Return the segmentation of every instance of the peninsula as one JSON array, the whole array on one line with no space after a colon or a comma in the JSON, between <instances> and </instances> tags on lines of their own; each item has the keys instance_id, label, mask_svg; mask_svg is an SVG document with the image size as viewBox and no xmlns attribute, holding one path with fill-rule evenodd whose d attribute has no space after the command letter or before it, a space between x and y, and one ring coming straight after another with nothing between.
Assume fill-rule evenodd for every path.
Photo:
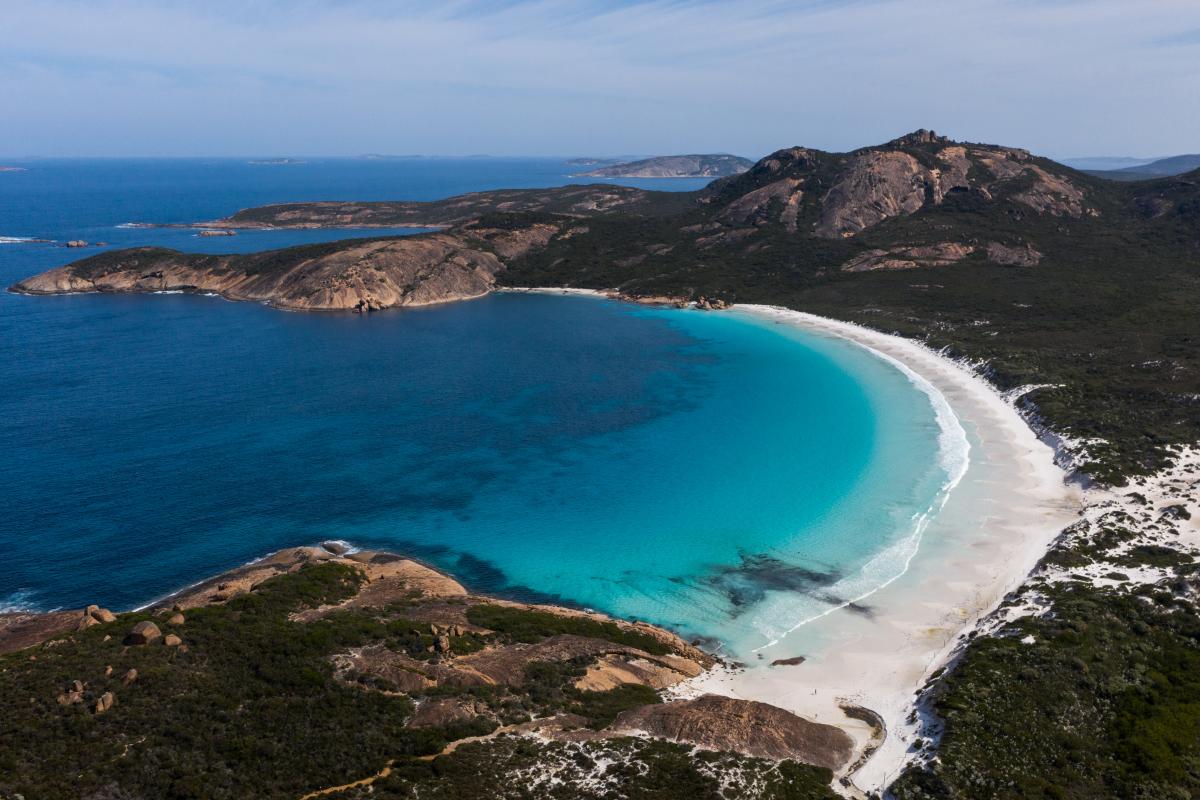
<instances>
[{"instance_id":1,"label":"peninsula","mask_svg":"<svg viewBox=\"0 0 1200 800\"><path fill-rule=\"evenodd\" d=\"M0 727L27 732L6 742L0 787L31 786L44 798L97 796L113 787L150 798L191 783L205 786L204 797L321 797L354 788L456 790L475 798L483 785L504 784L514 769L544 767L559 791L583 798L596 788L592 769L597 761L628 763L633 775L611 774L602 783L650 789L667 778L706 785L714 774L753 797L802 788L805 797L833 799L831 776L849 765L853 741L838 728L808 721L767 704L716 696L670 701L665 690L714 666L714 659L664 630L567 608L529 605L473 595L455 580L398 554L350 550L342 542L284 550L190 587L142 610L117 615L99 606L42 614L0 614L0 685L7 697L29 697L29 702L3 704ZM198 732L218 750L197 758L181 758L181 732ZM693 763L685 756L697 747L705 756Z\"/></svg>"},{"instance_id":2,"label":"peninsula","mask_svg":"<svg viewBox=\"0 0 1200 800\"><path fill-rule=\"evenodd\" d=\"M693 154L691 155L662 156L621 163L605 164L587 172L578 173L576 177L621 178L672 178L725 177L742 173L751 168L755 162L741 157L724 154ZM603 163L598 161L583 161L582 165Z\"/></svg>"}]
</instances>

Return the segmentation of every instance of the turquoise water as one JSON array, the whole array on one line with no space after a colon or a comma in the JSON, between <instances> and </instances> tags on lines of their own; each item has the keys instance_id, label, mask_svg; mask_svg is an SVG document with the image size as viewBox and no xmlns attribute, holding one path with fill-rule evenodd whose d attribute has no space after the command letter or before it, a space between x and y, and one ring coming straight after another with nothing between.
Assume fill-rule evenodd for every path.
<instances>
[{"instance_id":1,"label":"turquoise water","mask_svg":"<svg viewBox=\"0 0 1200 800\"><path fill-rule=\"evenodd\" d=\"M939 427L929 400L900 370L860 348L747 314L652 309L589 297L501 294L464 304L373 315L295 314L196 296L0 297L0 489L1 605L48 608L95 602L132 608L191 581L281 547L333 538L409 552L454 573L476 590L564 602L659 622L747 653L807 617L851 599L904 566L899 559L878 557L911 535L915 515L933 503L949 476L939 461ZM74 229L45 223L49 239L147 217L156 204L106 188L114 197L102 216L80 199ZM6 284L72 256L49 244L0 245L0 277ZM121 229L139 243L214 244L168 229ZM209 198L192 211L197 220L233 210Z\"/></svg>"}]
</instances>

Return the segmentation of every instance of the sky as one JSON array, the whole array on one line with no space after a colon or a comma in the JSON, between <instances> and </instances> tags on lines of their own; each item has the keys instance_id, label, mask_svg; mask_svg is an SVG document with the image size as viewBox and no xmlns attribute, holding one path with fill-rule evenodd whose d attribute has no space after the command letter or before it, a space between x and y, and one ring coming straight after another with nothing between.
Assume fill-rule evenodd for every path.
<instances>
[{"instance_id":1,"label":"sky","mask_svg":"<svg viewBox=\"0 0 1200 800\"><path fill-rule=\"evenodd\" d=\"M729 152L754 158L793 144L838 151L878 143L924 126L958 139L1021 146L1054 157L1109 155L1151 156L1200 151L1200 0L821 0L655 1L465 0L419 3L396 0L1 0L0 5L0 155L20 156L311 155L403 154L592 155Z\"/></svg>"}]
</instances>

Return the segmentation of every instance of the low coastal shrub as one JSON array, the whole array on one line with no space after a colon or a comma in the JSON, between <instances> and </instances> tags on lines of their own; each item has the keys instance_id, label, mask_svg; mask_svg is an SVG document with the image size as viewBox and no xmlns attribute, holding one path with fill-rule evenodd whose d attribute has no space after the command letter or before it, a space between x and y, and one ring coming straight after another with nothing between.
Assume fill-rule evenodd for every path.
<instances>
[{"instance_id":1,"label":"low coastal shrub","mask_svg":"<svg viewBox=\"0 0 1200 800\"><path fill-rule=\"evenodd\" d=\"M524 642L536 642L553 635L568 634L603 639L614 643L637 648L654 655L665 655L672 651L666 643L651 635L623 628L615 623L579 616L566 616L554 613L489 604L481 604L470 607L467 612L468 619L472 624L489 629L513 641Z\"/></svg>"},{"instance_id":2,"label":"low coastal shrub","mask_svg":"<svg viewBox=\"0 0 1200 800\"><path fill-rule=\"evenodd\" d=\"M937 760L930 770L912 770L891 788L898 800L1016 800L1020 798L1060 798L1072 800L1200 797L1200 620L1194 607L1166 611L1133 597L1074 583L1054 592L1054 615L1016 621L1005 636L977 639L958 668L949 673L936 707L946 726Z\"/></svg>"}]
</instances>

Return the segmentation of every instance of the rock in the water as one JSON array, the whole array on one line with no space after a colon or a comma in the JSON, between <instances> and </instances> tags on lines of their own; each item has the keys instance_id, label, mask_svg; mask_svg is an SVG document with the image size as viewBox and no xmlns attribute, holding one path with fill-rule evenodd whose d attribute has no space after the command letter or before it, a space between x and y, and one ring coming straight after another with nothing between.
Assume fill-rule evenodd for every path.
<instances>
[{"instance_id":1,"label":"rock in the water","mask_svg":"<svg viewBox=\"0 0 1200 800\"><path fill-rule=\"evenodd\" d=\"M334 555L344 555L351 549L343 542L336 540L321 541L321 548Z\"/></svg>"},{"instance_id":2,"label":"rock in the water","mask_svg":"<svg viewBox=\"0 0 1200 800\"><path fill-rule=\"evenodd\" d=\"M182 639L178 636L174 634L167 634L163 640L164 645L170 647L176 647L182 644Z\"/></svg>"},{"instance_id":3,"label":"rock in the water","mask_svg":"<svg viewBox=\"0 0 1200 800\"><path fill-rule=\"evenodd\" d=\"M157 625L149 620L145 620L136 624L125 638L124 644L129 645L145 645L161 636L161 632Z\"/></svg>"},{"instance_id":4,"label":"rock in the water","mask_svg":"<svg viewBox=\"0 0 1200 800\"><path fill-rule=\"evenodd\" d=\"M71 240L66 243L65 247L72 248L80 248L88 246L88 242L84 240Z\"/></svg>"},{"instance_id":5,"label":"rock in the water","mask_svg":"<svg viewBox=\"0 0 1200 800\"><path fill-rule=\"evenodd\" d=\"M780 666L793 666L802 664L806 661L806 657L802 656L793 657L773 660L770 665L771 667Z\"/></svg>"},{"instance_id":6,"label":"rock in the water","mask_svg":"<svg viewBox=\"0 0 1200 800\"><path fill-rule=\"evenodd\" d=\"M609 730L620 733L644 732L650 735L719 751L731 751L774 760L788 759L836 770L848 763L854 748L852 738L839 728L810 721L768 704L713 695L705 695L695 699L641 707L621 713Z\"/></svg>"}]
</instances>

